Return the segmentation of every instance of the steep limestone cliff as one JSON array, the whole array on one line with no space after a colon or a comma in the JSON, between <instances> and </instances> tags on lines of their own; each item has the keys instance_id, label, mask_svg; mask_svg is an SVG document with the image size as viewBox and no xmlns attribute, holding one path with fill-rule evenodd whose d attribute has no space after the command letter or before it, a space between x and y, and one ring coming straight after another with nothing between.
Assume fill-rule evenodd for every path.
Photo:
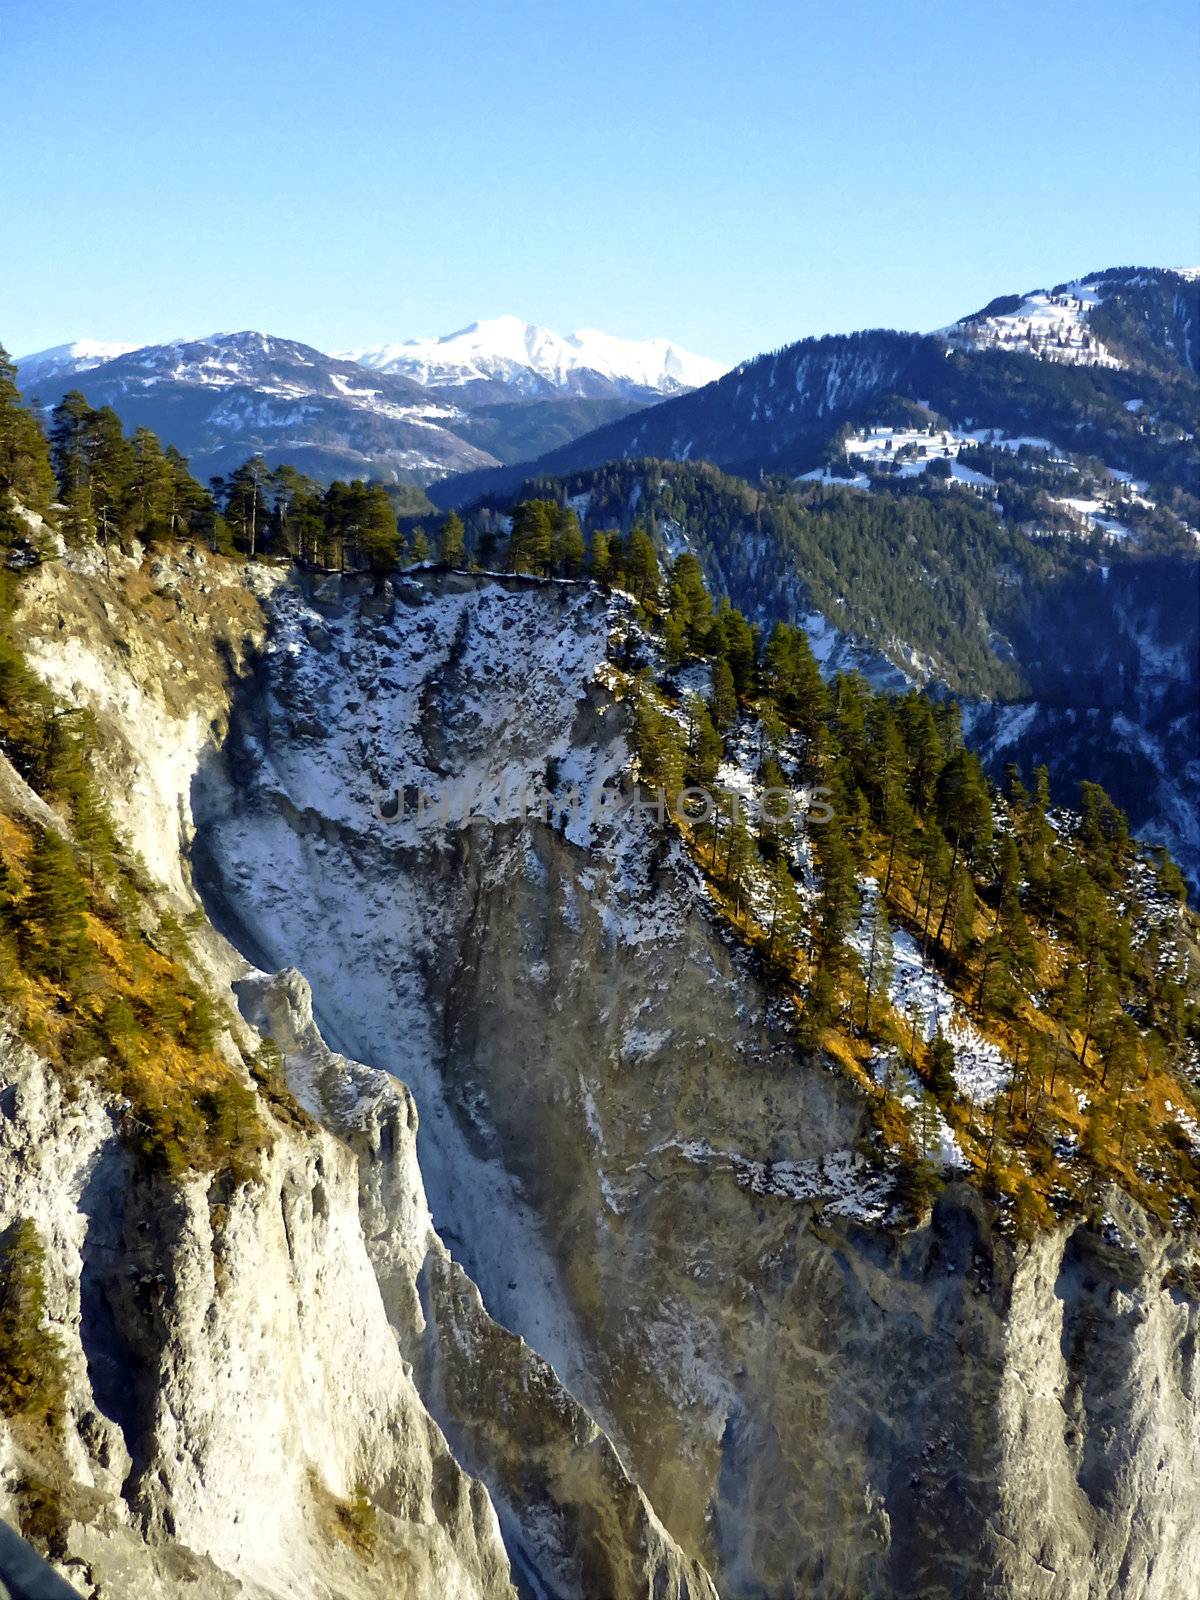
<instances>
[{"instance_id":1,"label":"steep limestone cliff","mask_svg":"<svg viewBox=\"0 0 1200 1600\"><path fill-rule=\"evenodd\" d=\"M204 1191L98 1207L114 1262L186 1289L148 1289L148 1310L111 1315L140 1372L138 1424L112 1419L136 1464L107 1489L122 1536L76 1530L74 1547L103 1561L208 1561L277 1593L354 1594L363 1553L323 1534L316 1478L339 1504L366 1490L383 1552L419 1549L478 1594L689 1595L752 1597L1029 1595L1055 1600L1177 1596L1200 1583L1196 1241L1171 1236L1114 1193L1102 1230L1073 1227L1014 1245L972 1190L952 1183L922 1228L895 1227L889 1181L860 1155L865 1109L848 1080L797 1050L786 1025L707 910L690 862L642 813L602 806L627 765L621 714L605 688L606 604L580 587L428 574L373 593L352 582L258 576L256 596L231 568L163 562L140 603L94 570L49 567L30 585L23 622L39 671L102 715L112 805L159 875L185 897L193 868L219 936L202 948L214 982L236 979L245 1016L282 1046L293 1092L327 1131L282 1138L262 1192L228 1195L216 1246ZM389 816L406 784L440 796L455 783L451 814ZM297 1384L283 1387L243 1354L280 1341ZM71 1327L72 1247L57 1242L56 1319ZM254 1476L254 1460L274 1460L286 1508ZM262 1432L245 1468L228 1436L235 1426ZM61 1231L83 1227L68 1184ZM107 1415L90 1369L79 1394ZM233 1519L249 1499L255 1536Z\"/></svg>"},{"instance_id":2,"label":"steep limestone cliff","mask_svg":"<svg viewBox=\"0 0 1200 1600\"><path fill-rule=\"evenodd\" d=\"M272 1596L502 1597L519 1592L694 1597L715 1593L703 1571L677 1548L602 1433L533 1350L496 1324L433 1230L415 1154L416 1109L402 1083L331 1054L316 1031L303 978L257 974L212 930L198 941L200 966L215 990L235 982L248 1016L275 1035L299 1110L268 1106L274 1140L258 1181L152 1179L138 1168L119 1137L122 1106L86 1084L66 1091L45 1063L10 1033L0 1039L5 1082L0 1226L32 1218L45 1256L49 1324L64 1354L67 1453L54 1477L53 1553L84 1595L189 1594ZM97 713L99 766L116 819L181 911L194 906L187 855L192 829L189 789L202 753L224 737L232 686L265 637L260 598L275 582L196 555L145 570L114 556L109 570L95 562L47 567L29 587L21 626L28 657L64 697ZM31 1466L45 1470L11 1430L6 1510L15 1522L26 1515ZM4 805L49 820L35 795L7 768ZM250 1024L231 1017L228 1047L257 1038ZM460 1464L469 1455L488 1483Z\"/></svg>"}]
</instances>

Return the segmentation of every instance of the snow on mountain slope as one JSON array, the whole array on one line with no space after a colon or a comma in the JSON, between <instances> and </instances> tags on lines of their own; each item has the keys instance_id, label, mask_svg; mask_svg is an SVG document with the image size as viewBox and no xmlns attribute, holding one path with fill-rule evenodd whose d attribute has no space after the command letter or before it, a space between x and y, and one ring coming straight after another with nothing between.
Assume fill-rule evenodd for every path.
<instances>
[{"instance_id":1,"label":"snow on mountain slope","mask_svg":"<svg viewBox=\"0 0 1200 1600\"><path fill-rule=\"evenodd\" d=\"M566 336L508 315L480 321L445 336L414 339L346 352L346 358L383 372L402 374L424 385L454 387L497 380L525 394L562 393L589 394L642 391L667 395L705 385L727 370L719 363L686 351L663 337L634 341L587 328Z\"/></svg>"},{"instance_id":2,"label":"snow on mountain slope","mask_svg":"<svg viewBox=\"0 0 1200 1600\"><path fill-rule=\"evenodd\" d=\"M90 370L103 363L128 353L138 347L132 344L79 339L18 358L19 380L22 387L55 377L65 377Z\"/></svg>"},{"instance_id":3,"label":"snow on mountain slope","mask_svg":"<svg viewBox=\"0 0 1200 1600\"><path fill-rule=\"evenodd\" d=\"M273 464L285 459L320 478L374 476L393 481L424 481L450 471L483 466L496 459L452 431L458 412L400 374L372 373L351 362L332 358L301 342L249 330L136 348L97 363L76 379L92 405L113 405L127 427L146 425L183 451L200 475L227 471L258 450ZM46 407L56 405L69 382L53 370L30 381L22 370L22 388L29 402Z\"/></svg>"},{"instance_id":4,"label":"snow on mountain slope","mask_svg":"<svg viewBox=\"0 0 1200 1600\"><path fill-rule=\"evenodd\" d=\"M969 347L997 347L1058 362L1116 367L1125 365L1113 352L1109 351L1089 328L1089 315L1102 301L1096 284L1074 281L1050 291L1034 291L1024 296L1006 296L942 331L951 344Z\"/></svg>"}]
</instances>

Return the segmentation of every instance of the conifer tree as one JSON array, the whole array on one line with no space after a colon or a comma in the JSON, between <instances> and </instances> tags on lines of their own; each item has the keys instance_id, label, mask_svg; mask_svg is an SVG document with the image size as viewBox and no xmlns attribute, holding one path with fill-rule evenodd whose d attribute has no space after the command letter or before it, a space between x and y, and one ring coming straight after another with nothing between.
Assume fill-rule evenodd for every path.
<instances>
[{"instance_id":1,"label":"conifer tree","mask_svg":"<svg viewBox=\"0 0 1200 1600\"><path fill-rule=\"evenodd\" d=\"M893 939L886 904L882 894L876 893L869 921L868 947L866 957L864 1015L864 1033L870 1034L872 1016L879 1002L885 1002L889 992L894 970Z\"/></svg>"},{"instance_id":2,"label":"conifer tree","mask_svg":"<svg viewBox=\"0 0 1200 1600\"><path fill-rule=\"evenodd\" d=\"M123 520L129 532L145 540L168 536L173 532L172 521L175 484L172 469L156 435L148 428L140 427L135 430L131 443L131 458L126 493L127 502Z\"/></svg>"},{"instance_id":3,"label":"conifer tree","mask_svg":"<svg viewBox=\"0 0 1200 1600\"><path fill-rule=\"evenodd\" d=\"M604 529L595 529L591 536L589 555L589 569L592 579L602 586L607 586L610 582L613 569L610 536Z\"/></svg>"},{"instance_id":4,"label":"conifer tree","mask_svg":"<svg viewBox=\"0 0 1200 1600\"><path fill-rule=\"evenodd\" d=\"M724 657L719 657L713 662L710 707L713 722L717 730L723 733L733 726L737 716L737 702L732 671Z\"/></svg>"},{"instance_id":5,"label":"conifer tree","mask_svg":"<svg viewBox=\"0 0 1200 1600\"><path fill-rule=\"evenodd\" d=\"M656 603L659 597L661 581L657 558L652 539L644 526L639 523L632 526L623 554L623 565L627 587L640 603Z\"/></svg>"},{"instance_id":6,"label":"conifer tree","mask_svg":"<svg viewBox=\"0 0 1200 1600\"><path fill-rule=\"evenodd\" d=\"M712 633L715 633L717 646L730 668L738 695L747 695L752 690L755 676L757 651L757 638L746 618L725 599L720 605Z\"/></svg>"},{"instance_id":7,"label":"conifer tree","mask_svg":"<svg viewBox=\"0 0 1200 1600\"><path fill-rule=\"evenodd\" d=\"M90 471L90 447L93 412L81 390L71 390L52 412L50 437L54 470L57 478L60 498L65 508L61 524L63 534L68 543L78 546L94 537L96 529L95 510Z\"/></svg>"},{"instance_id":8,"label":"conifer tree","mask_svg":"<svg viewBox=\"0 0 1200 1600\"><path fill-rule=\"evenodd\" d=\"M104 406L91 413L88 431L88 479L91 489L94 514L106 546L111 537L121 532L121 519L129 491L135 464L133 449L124 435L120 419L112 406Z\"/></svg>"},{"instance_id":9,"label":"conifer tree","mask_svg":"<svg viewBox=\"0 0 1200 1600\"><path fill-rule=\"evenodd\" d=\"M677 558L672 569L669 590L668 624L677 629L686 647L702 653L706 650L713 624L713 603L704 582L703 571L698 558L690 551L685 551Z\"/></svg>"},{"instance_id":10,"label":"conifer tree","mask_svg":"<svg viewBox=\"0 0 1200 1600\"><path fill-rule=\"evenodd\" d=\"M39 422L22 403L16 380L16 368L4 348L0 345L0 513L5 509L6 491L29 510L41 513L46 511L54 495L55 485L48 444Z\"/></svg>"},{"instance_id":11,"label":"conifer tree","mask_svg":"<svg viewBox=\"0 0 1200 1600\"><path fill-rule=\"evenodd\" d=\"M237 468L224 486L224 514L234 531L240 547L252 561L257 557L261 533L269 526L269 510L265 493L270 475L265 458L258 453Z\"/></svg>"},{"instance_id":12,"label":"conifer tree","mask_svg":"<svg viewBox=\"0 0 1200 1600\"><path fill-rule=\"evenodd\" d=\"M700 695L690 695L686 703L688 722L688 776L697 785L706 787L714 781L724 752L723 742Z\"/></svg>"},{"instance_id":13,"label":"conifer tree","mask_svg":"<svg viewBox=\"0 0 1200 1600\"><path fill-rule=\"evenodd\" d=\"M722 875L727 892L732 895L735 916L740 914L743 898L748 884L750 869L758 857L754 839L743 817L743 810L737 795L733 793L730 800L729 822L723 840Z\"/></svg>"},{"instance_id":14,"label":"conifer tree","mask_svg":"<svg viewBox=\"0 0 1200 1600\"><path fill-rule=\"evenodd\" d=\"M535 574L547 574L551 564L553 535L552 512L556 509L555 503L543 500L526 500L515 508L510 545L509 563L512 571Z\"/></svg>"},{"instance_id":15,"label":"conifer tree","mask_svg":"<svg viewBox=\"0 0 1200 1600\"><path fill-rule=\"evenodd\" d=\"M944 752L942 742L928 697L915 691L901 701L900 722L909 757L908 790L910 800L918 812L926 812L932 804L938 778L944 763Z\"/></svg>"},{"instance_id":16,"label":"conifer tree","mask_svg":"<svg viewBox=\"0 0 1200 1600\"><path fill-rule=\"evenodd\" d=\"M439 531L438 555L441 562L454 567L461 566L465 557L465 528L462 520L455 511L451 511L444 520Z\"/></svg>"},{"instance_id":17,"label":"conifer tree","mask_svg":"<svg viewBox=\"0 0 1200 1600\"><path fill-rule=\"evenodd\" d=\"M669 613L663 623L663 651L665 665L669 671L675 671L682 663L686 654L686 636L683 624L675 613Z\"/></svg>"},{"instance_id":18,"label":"conifer tree","mask_svg":"<svg viewBox=\"0 0 1200 1600\"><path fill-rule=\"evenodd\" d=\"M939 1026L930 1044L929 1051L930 1080L933 1093L940 1099L947 1099L953 1096L956 1087L953 1071L955 1060L954 1048Z\"/></svg>"},{"instance_id":19,"label":"conifer tree","mask_svg":"<svg viewBox=\"0 0 1200 1600\"><path fill-rule=\"evenodd\" d=\"M89 449L92 409L81 390L75 389L66 393L52 412L50 438L53 466L57 479L60 493L64 498L79 490L87 483L89 474Z\"/></svg>"},{"instance_id":20,"label":"conifer tree","mask_svg":"<svg viewBox=\"0 0 1200 1600\"><path fill-rule=\"evenodd\" d=\"M559 505L555 509L552 519L552 536L551 563L554 571L558 576L575 579L582 575L585 563L585 545L578 517L573 508Z\"/></svg>"},{"instance_id":21,"label":"conifer tree","mask_svg":"<svg viewBox=\"0 0 1200 1600\"><path fill-rule=\"evenodd\" d=\"M849 964L850 954L846 939L859 914L859 895L853 854L848 843L843 818L836 813L820 832L817 861L819 890L816 906L814 947L819 965L832 979Z\"/></svg>"},{"instance_id":22,"label":"conifer tree","mask_svg":"<svg viewBox=\"0 0 1200 1600\"><path fill-rule=\"evenodd\" d=\"M21 943L27 966L62 981L68 973L84 963L86 950L84 912L88 898L70 847L53 828L45 828L39 836L30 860L29 893L21 908L22 922Z\"/></svg>"},{"instance_id":23,"label":"conifer tree","mask_svg":"<svg viewBox=\"0 0 1200 1600\"><path fill-rule=\"evenodd\" d=\"M378 576L393 570L398 559L399 539L395 516L385 488L379 484L359 486L356 528L356 552L372 573Z\"/></svg>"},{"instance_id":24,"label":"conifer tree","mask_svg":"<svg viewBox=\"0 0 1200 1600\"><path fill-rule=\"evenodd\" d=\"M992 813L987 784L977 757L960 747L955 749L939 777L937 795L938 819L952 847L950 875L952 885L960 857L971 866L990 842L992 835ZM947 893L935 938L940 944L952 906L952 895Z\"/></svg>"},{"instance_id":25,"label":"conifer tree","mask_svg":"<svg viewBox=\"0 0 1200 1600\"><path fill-rule=\"evenodd\" d=\"M767 949L768 955L774 954L776 949L787 950L793 948L800 938L803 916L803 908L790 868L782 855L776 855L767 866L769 902L768 942Z\"/></svg>"}]
</instances>

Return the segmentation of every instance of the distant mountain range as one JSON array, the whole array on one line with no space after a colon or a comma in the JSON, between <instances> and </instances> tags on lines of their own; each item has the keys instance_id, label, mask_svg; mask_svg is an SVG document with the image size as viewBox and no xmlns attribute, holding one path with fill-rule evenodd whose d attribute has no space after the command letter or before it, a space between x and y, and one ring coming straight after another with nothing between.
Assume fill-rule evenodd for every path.
<instances>
[{"instance_id":1,"label":"distant mountain range","mask_svg":"<svg viewBox=\"0 0 1200 1600\"><path fill-rule=\"evenodd\" d=\"M1047 290L1003 297L934 335L877 330L807 339L748 361L703 388L626 416L526 464L438 485L435 499L463 503L482 493L506 493L530 473L568 473L627 458L704 459L741 476L773 471L796 476L821 467L840 453L840 430L901 417L918 407L967 429L988 429L1049 440L1067 449L1090 452L1139 477L1167 477L1194 492L1200 360L1200 282L1192 272L1121 267Z\"/></svg>"},{"instance_id":2,"label":"distant mountain range","mask_svg":"<svg viewBox=\"0 0 1200 1600\"><path fill-rule=\"evenodd\" d=\"M491 399L569 395L591 398L639 399L646 403L703 386L721 376L727 369L719 363L693 354L665 339L627 340L589 328L564 336L509 315L474 323L454 334L346 352L346 357L378 371L400 374L424 385L480 393Z\"/></svg>"},{"instance_id":3,"label":"distant mountain range","mask_svg":"<svg viewBox=\"0 0 1200 1600\"><path fill-rule=\"evenodd\" d=\"M82 340L20 359L19 380L29 399L48 409L74 384L95 404L111 404L129 425L145 424L181 448L201 476L226 470L255 451L323 478L365 476L430 487L440 504L463 503L482 493L507 493L527 475L578 471L620 458L707 459L733 473L781 472L798 475L824 469L838 452L838 430L888 419L899 406L925 406L964 429L988 428L1049 439L1075 451L1088 450L1140 477L1168 476L1183 486L1195 451L1195 378L1200 355L1200 284L1194 271L1120 267L1045 289L1006 295L933 335L876 331L804 340L729 371L664 339L630 340L589 329L566 335L504 315L441 337L413 339L330 355L298 342L253 331L139 348Z\"/></svg>"},{"instance_id":4,"label":"distant mountain range","mask_svg":"<svg viewBox=\"0 0 1200 1600\"><path fill-rule=\"evenodd\" d=\"M1047 289L1003 297L933 336L879 330L808 340L749 361L706 387L636 412L522 466L476 472L430 485L435 501L469 507L468 523L487 528L518 498L531 494L569 502L589 530L649 523L665 553L695 552L711 585L763 625L800 619L826 668L858 666L879 683L942 683L963 698L968 738L995 770L1052 761L1064 804L1081 776L1104 781L1144 836L1166 842L1200 890L1200 664L1196 652L1200 593L1200 273L1118 268Z\"/></svg>"},{"instance_id":5,"label":"distant mountain range","mask_svg":"<svg viewBox=\"0 0 1200 1600\"><path fill-rule=\"evenodd\" d=\"M83 339L78 339L21 358L18 363L22 382L28 390L33 385L60 378L67 380L136 349L136 345Z\"/></svg>"},{"instance_id":6,"label":"distant mountain range","mask_svg":"<svg viewBox=\"0 0 1200 1600\"><path fill-rule=\"evenodd\" d=\"M92 405L111 404L129 426L146 425L183 450L201 476L224 471L259 450L274 464L284 459L319 478L366 476L416 483L534 456L665 396L681 393L722 373L722 367L662 339L630 341L592 330L566 336L505 316L447 336L330 356L302 343L252 331L140 347L81 340L19 359L19 382L30 400L48 409L72 386L82 387Z\"/></svg>"}]
</instances>

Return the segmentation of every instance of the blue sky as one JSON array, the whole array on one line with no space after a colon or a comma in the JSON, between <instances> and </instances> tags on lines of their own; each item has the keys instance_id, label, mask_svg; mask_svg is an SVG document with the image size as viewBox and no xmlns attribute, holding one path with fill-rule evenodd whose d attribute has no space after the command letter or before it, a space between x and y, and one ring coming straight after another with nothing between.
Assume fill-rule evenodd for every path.
<instances>
[{"instance_id":1,"label":"blue sky","mask_svg":"<svg viewBox=\"0 0 1200 1600\"><path fill-rule=\"evenodd\" d=\"M141 342L252 326L332 349L454 329L475 318L513 312L564 331L591 325L636 338L661 333L728 361L813 333L874 325L935 328L1000 293L1040 286L1105 265L1199 263L1197 10L1188 0L984 3L980 0L761 0L426 3L362 0L308 7L268 0L94 4L70 0L6 0L0 45L5 81L0 180L6 239L0 258L0 340L16 355L81 335Z\"/></svg>"}]
</instances>

